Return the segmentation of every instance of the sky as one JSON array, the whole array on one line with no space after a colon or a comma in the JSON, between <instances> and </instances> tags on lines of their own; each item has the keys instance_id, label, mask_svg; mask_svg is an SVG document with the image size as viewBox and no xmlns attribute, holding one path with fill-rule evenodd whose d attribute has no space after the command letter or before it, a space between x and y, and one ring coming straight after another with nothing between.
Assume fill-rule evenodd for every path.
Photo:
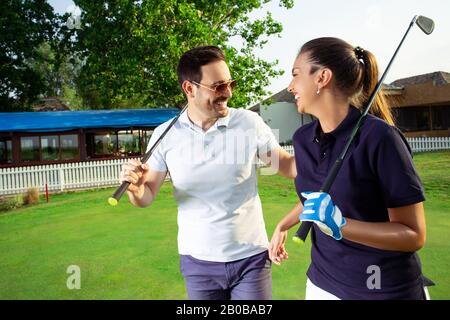
<instances>
[{"instance_id":1,"label":"sky","mask_svg":"<svg viewBox=\"0 0 450 320\"><path fill-rule=\"evenodd\" d=\"M284 90L291 80L291 69L297 53L302 44L312 39L327 36L338 37L354 45L370 51L376 56L380 69L380 76L385 69L408 27L414 15L422 15L433 19L435 23L435 31L430 35L425 35L416 25L410 32L398 54L385 80L386 84L398 79L425 73L440 71L450 72L450 20L447 16L450 12L450 1L446 0L315 0L294 0L295 6L291 9L279 8L279 0L273 0L262 8L251 13L251 18L255 19L263 17L267 11L271 12L274 19L282 23L283 29L280 37L274 36L269 38L265 48L255 51L255 55L268 61L279 61L278 68L285 71L284 75L275 79L271 79L271 84L268 89L273 93ZM64 13L73 6L73 2L69 0L48 0L57 13ZM231 43L240 48L241 44L237 40Z\"/></svg>"}]
</instances>

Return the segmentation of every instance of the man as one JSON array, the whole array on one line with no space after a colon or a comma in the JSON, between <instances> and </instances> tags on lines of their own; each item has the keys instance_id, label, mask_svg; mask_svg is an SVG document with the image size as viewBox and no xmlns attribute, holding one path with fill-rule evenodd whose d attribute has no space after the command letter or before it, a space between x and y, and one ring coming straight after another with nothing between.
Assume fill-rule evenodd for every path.
<instances>
[{"instance_id":1,"label":"man","mask_svg":"<svg viewBox=\"0 0 450 320\"><path fill-rule=\"evenodd\" d=\"M222 51L213 45L195 48L184 53L179 62L177 70L180 85L188 100L188 107L164 138L147 163L142 165L139 161L130 161L122 167L121 180L131 182L127 193L132 204L139 207L149 206L154 200L168 172L171 178L178 207L178 248L180 256L180 268L186 283L189 299L271 299L271 264L267 253L268 241L263 218L261 203L257 190L256 157L272 165L281 175L291 178L296 177L295 159L280 147L270 129L257 114L247 110L227 108L227 102L231 97L236 82L232 79ZM170 120L156 128L149 143L149 149L169 125Z\"/></svg>"}]
</instances>

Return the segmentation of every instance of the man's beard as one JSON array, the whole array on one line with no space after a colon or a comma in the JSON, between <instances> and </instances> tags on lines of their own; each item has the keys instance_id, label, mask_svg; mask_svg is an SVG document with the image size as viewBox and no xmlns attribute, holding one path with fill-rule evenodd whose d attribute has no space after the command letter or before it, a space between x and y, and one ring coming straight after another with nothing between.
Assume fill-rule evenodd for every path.
<instances>
[{"instance_id":1,"label":"man's beard","mask_svg":"<svg viewBox=\"0 0 450 320\"><path fill-rule=\"evenodd\" d=\"M217 103L226 102L227 102L228 99L224 98L218 98L213 101L213 109L215 114L220 118L225 117L228 115L228 107L226 103L218 108L222 108L219 110L216 109Z\"/></svg>"}]
</instances>

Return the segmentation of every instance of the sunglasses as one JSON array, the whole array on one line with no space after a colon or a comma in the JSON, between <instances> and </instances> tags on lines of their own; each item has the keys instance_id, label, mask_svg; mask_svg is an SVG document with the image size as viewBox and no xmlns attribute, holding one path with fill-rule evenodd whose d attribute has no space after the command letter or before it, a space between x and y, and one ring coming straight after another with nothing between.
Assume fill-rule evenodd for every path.
<instances>
[{"instance_id":1,"label":"sunglasses","mask_svg":"<svg viewBox=\"0 0 450 320\"><path fill-rule=\"evenodd\" d=\"M235 88L236 84L236 80L229 80L229 81L213 85L206 85L199 83L195 81L190 81L194 84L205 88L216 93L220 93L225 92L229 87L232 91Z\"/></svg>"}]
</instances>

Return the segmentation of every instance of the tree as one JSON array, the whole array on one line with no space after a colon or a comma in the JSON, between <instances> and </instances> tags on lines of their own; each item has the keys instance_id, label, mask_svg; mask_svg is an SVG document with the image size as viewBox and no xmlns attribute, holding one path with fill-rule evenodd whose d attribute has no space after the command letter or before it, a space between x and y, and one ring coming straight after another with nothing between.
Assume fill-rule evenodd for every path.
<instances>
[{"instance_id":1,"label":"tree","mask_svg":"<svg viewBox=\"0 0 450 320\"><path fill-rule=\"evenodd\" d=\"M27 59L26 62L29 67L40 76L42 83L40 94L44 96L58 96L62 101L73 109L77 109L82 103L80 98L76 91L76 80L79 74L82 63L76 54L66 51L56 40L53 46L48 42L44 42L36 48L34 57Z\"/></svg>"},{"instance_id":2,"label":"tree","mask_svg":"<svg viewBox=\"0 0 450 320\"><path fill-rule=\"evenodd\" d=\"M220 47L225 51L233 76L239 83L229 106L247 106L268 93L266 89L270 78L283 73L275 69L277 61L267 62L255 57L253 53L254 49L263 47L269 36L278 35L282 30L281 24L273 19L269 12L264 18L253 21L248 17L249 13L271 0L164 0L135 1L131 0L102 1L74 0L75 4L81 8L80 28L66 28L66 44L79 53L84 63L77 81L78 91L87 106L93 108L108 108L120 106L131 107L129 101L136 103L136 107L151 107L180 105L184 103L184 98L179 87L176 75L176 65L182 53L194 46L212 44ZM239 37L243 43L242 49L238 49L229 44L233 37ZM293 0L281 0L278 5L290 9L293 5Z\"/></svg>"},{"instance_id":3,"label":"tree","mask_svg":"<svg viewBox=\"0 0 450 320\"><path fill-rule=\"evenodd\" d=\"M26 110L30 108L32 102L36 100L39 94L46 90L45 81L40 73L33 68L29 61L39 61L41 57L37 49L45 42L50 42L54 40L55 29L57 25L57 18L53 11L52 7L44 0L2 0L0 3L0 111Z\"/></svg>"}]
</instances>

